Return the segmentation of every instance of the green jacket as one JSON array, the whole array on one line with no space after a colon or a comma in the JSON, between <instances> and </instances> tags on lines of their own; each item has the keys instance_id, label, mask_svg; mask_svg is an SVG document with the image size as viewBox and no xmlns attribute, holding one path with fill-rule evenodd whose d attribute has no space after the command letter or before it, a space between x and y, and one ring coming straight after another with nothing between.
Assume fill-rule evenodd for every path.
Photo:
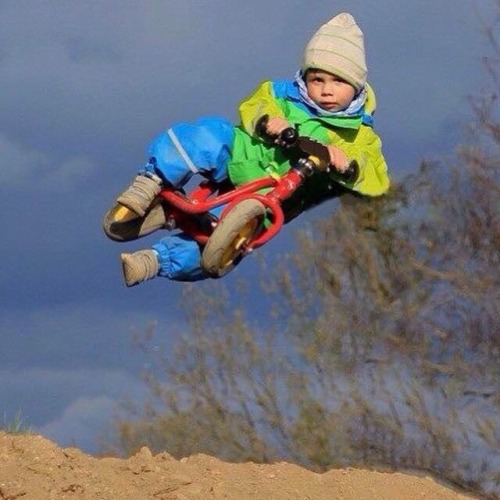
<instances>
[{"instance_id":1,"label":"green jacket","mask_svg":"<svg viewBox=\"0 0 500 500\"><path fill-rule=\"evenodd\" d=\"M231 181L237 185L268 175L272 172L282 174L289 170L290 166L287 160L278 149L264 144L262 140L256 137L254 132L257 119L266 114L272 117L280 116L298 128L299 134L313 138L323 143L336 145L345 152L349 159L358 161L360 169L359 178L353 183L346 183L337 176L333 170L329 173L315 173L306 183L300 197L307 198L307 205L312 205L326 197L330 191L333 197L338 191L338 185L361 194L371 196L381 195L388 190L390 181L387 172L387 166L381 150L381 141L372 128L372 116L376 108L376 99L373 90L367 84L367 97L363 112L354 116L331 117L320 116L303 102L295 82L289 81L266 81L260 85L254 93L240 104L241 125L236 128L231 158L228 168Z\"/></svg>"}]
</instances>

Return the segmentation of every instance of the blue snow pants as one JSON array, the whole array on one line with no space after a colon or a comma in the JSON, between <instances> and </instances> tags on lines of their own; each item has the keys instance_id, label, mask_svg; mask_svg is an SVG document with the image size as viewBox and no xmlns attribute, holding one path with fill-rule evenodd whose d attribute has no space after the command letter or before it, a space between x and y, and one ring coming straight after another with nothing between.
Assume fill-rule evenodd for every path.
<instances>
[{"instance_id":1,"label":"blue snow pants","mask_svg":"<svg viewBox=\"0 0 500 500\"><path fill-rule=\"evenodd\" d=\"M219 183L227 179L227 169L235 134L233 125L222 117L200 118L195 124L178 123L156 137L148 147L148 162L140 169L139 174L154 173L177 188L183 186L196 174ZM160 266L159 276L179 281L195 281L209 278L200 265L201 249L198 243L186 233L172 233L151 247L157 252ZM217 215L223 210L221 206L213 212Z\"/></svg>"}]
</instances>

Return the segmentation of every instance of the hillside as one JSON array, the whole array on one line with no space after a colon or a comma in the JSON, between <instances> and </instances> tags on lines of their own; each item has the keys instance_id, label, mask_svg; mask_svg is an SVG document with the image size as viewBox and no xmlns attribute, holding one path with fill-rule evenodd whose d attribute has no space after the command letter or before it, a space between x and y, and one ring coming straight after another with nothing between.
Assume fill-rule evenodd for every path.
<instances>
[{"instance_id":1,"label":"hillside","mask_svg":"<svg viewBox=\"0 0 500 500\"><path fill-rule=\"evenodd\" d=\"M130 459L94 458L74 448L62 449L49 440L37 435L10 435L0 432L0 500L57 500L62 499L143 500L231 499L240 500L314 500L318 499L353 500L439 500L453 500L474 498L445 486L426 476L351 469L334 470L320 475L286 463L260 465L251 463L237 464L225 463L209 456L199 455L178 460L165 453L153 456L146 447Z\"/></svg>"}]
</instances>

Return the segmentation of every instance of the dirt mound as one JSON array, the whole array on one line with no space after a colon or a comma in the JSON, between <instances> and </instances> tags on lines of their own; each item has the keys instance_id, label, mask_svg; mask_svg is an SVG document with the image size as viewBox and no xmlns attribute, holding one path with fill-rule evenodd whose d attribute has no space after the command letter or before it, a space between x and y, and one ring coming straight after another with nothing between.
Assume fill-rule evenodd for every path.
<instances>
[{"instance_id":1,"label":"dirt mound","mask_svg":"<svg viewBox=\"0 0 500 500\"><path fill-rule=\"evenodd\" d=\"M306 499L366 500L461 499L474 498L445 487L429 477L421 477L398 473L385 473L351 469L330 471L323 474L317 474L290 464L280 463L269 465L225 463L211 457L200 455L178 460L165 453L153 456L147 448L143 448L140 453L126 460L111 458L94 458L74 448L61 449L50 441L40 436L28 435L17 436L0 433L0 500L57 500L61 499L150 500L223 499L281 500Z\"/></svg>"}]
</instances>

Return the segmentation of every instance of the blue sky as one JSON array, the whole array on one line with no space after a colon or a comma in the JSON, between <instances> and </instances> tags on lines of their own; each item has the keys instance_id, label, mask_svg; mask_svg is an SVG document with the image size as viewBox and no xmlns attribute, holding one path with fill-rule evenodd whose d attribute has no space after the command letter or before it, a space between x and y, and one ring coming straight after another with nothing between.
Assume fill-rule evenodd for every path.
<instances>
[{"instance_id":1,"label":"blue sky","mask_svg":"<svg viewBox=\"0 0 500 500\"><path fill-rule=\"evenodd\" d=\"M379 97L376 127L383 140L385 154L395 179L415 169L422 157L452 155L471 116L466 97L486 83L480 60L487 50L473 0L423 0L403 3L399 0L341 1L255 0L251 2L184 0L105 0L98 2L70 2L62 0L1 0L0 7L0 191L3 235L0 250L0 418L12 419L19 410L30 426L64 445L75 444L93 451L95 435L105 427L116 404L126 395L139 399L144 391L139 376L144 360L132 347L132 333L157 320L168 338L174 338L185 323L178 304L185 285L159 280L129 290L121 283L118 253L151 244L155 238L122 246L105 239L101 226L102 215L144 161L147 142L173 122L208 115L222 115L237 120L237 103L263 80L292 77L298 67L304 45L319 25L340 11L350 11L364 30L370 81ZM254 276L251 259L225 279L229 285L241 277L252 287ZM291 234L292 226L259 253L282 251ZM486 20L493 10L489 2L481 2L481 13Z\"/></svg>"}]
</instances>

